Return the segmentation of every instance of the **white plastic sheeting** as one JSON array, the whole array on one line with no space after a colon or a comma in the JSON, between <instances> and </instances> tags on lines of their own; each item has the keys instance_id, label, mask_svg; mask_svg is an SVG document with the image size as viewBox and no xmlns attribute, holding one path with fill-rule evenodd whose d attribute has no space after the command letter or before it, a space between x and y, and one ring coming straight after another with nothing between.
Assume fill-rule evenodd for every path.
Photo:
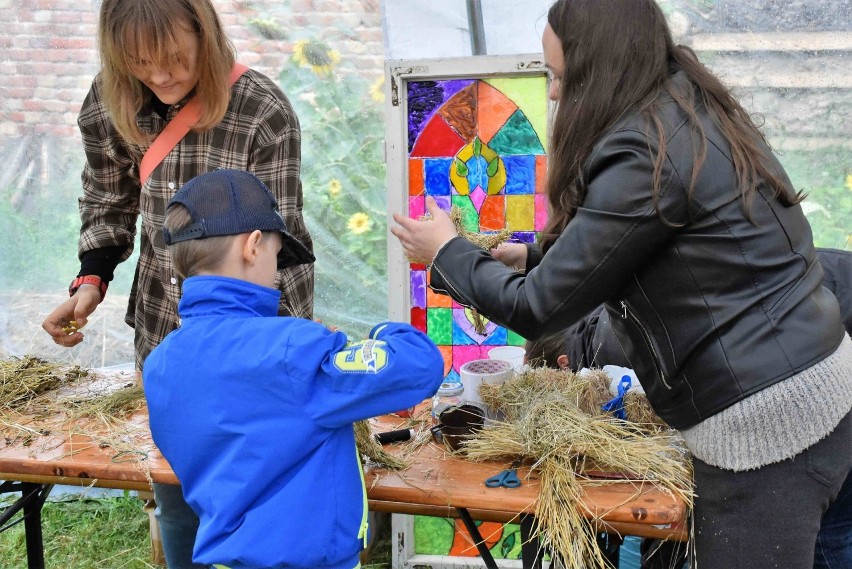
<instances>
[{"instance_id":1,"label":"white plastic sheeting","mask_svg":"<svg viewBox=\"0 0 852 569\"><path fill-rule=\"evenodd\" d=\"M460 0L434 0L427 2L416 0L388 0L383 3L383 26L385 34L386 56L390 59L409 59L472 56L471 36L467 2ZM480 0L481 14L487 55L504 55L534 53L541 52L540 36L546 22L546 12L552 0Z\"/></svg>"},{"instance_id":2,"label":"white plastic sheeting","mask_svg":"<svg viewBox=\"0 0 852 569\"><path fill-rule=\"evenodd\" d=\"M122 320L134 260L121 265L107 298L87 328L87 345L69 350L55 348L40 327L41 320L63 297L63 287L77 272L76 243L79 220L76 207L83 153L75 122L77 109L96 69L92 32L100 2L0 0L0 68L7 79L0 87L0 299L0 356L29 353L95 366L123 363L132 359L132 331ZM810 194L804 205L819 246L852 249L852 30L852 2L845 0L660 0L678 40L694 48L703 62L719 74L762 125L797 188ZM385 131L380 113L367 112L369 104L380 108L373 79L381 74L381 55L376 47L374 69L359 58L358 73L367 79L351 90L342 73L328 77L328 86L306 71L311 82L292 75L285 63L273 65L267 73L285 87L302 119L306 218L318 249L316 316L358 337L386 315L388 294L406 294L387 290L386 274L381 272L383 219L386 208L380 139ZM297 39L316 38L343 54L341 66L368 50L366 38L382 20L387 59L428 59L471 55L468 0L340 0L339 12L312 14L315 29L307 29L304 10L331 4L298 0L215 1L232 35L243 33L239 59L254 66L275 53L286 63ZM479 0L486 55L540 54L540 37L551 0ZM347 230L346 215L369 213L379 245ZM340 182L339 198L328 199L334 180ZM245 31L252 24L260 33Z\"/></svg>"}]
</instances>

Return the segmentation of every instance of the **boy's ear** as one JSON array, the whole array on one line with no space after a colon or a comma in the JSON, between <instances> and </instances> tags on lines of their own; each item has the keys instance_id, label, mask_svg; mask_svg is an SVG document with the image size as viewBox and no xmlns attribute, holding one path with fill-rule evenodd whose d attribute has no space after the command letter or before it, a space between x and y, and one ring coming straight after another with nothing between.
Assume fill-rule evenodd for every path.
<instances>
[{"instance_id":1,"label":"boy's ear","mask_svg":"<svg viewBox=\"0 0 852 569\"><path fill-rule=\"evenodd\" d=\"M559 369L564 370L569 369L570 364L568 356L566 354L562 354L557 357L556 362Z\"/></svg>"},{"instance_id":2,"label":"boy's ear","mask_svg":"<svg viewBox=\"0 0 852 569\"><path fill-rule=\"evenodd\" d=\"M263 237L261 230L253 230L246 238L243 244L242 254L244 261L250 264L254 263L256 258L259 253L259 247Z\"/></svg>"}]
</instances>

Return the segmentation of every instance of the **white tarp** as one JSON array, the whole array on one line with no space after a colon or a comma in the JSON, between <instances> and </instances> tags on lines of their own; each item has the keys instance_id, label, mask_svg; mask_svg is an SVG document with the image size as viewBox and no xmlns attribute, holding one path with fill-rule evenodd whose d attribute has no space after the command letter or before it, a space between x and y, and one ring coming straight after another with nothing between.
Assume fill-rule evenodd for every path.
<instances>
[{"instance_id":1,"label":"white tarp","mask_svg":"<svg viewBox=\"0 0 852 569\"><path fill-rule=\"evenodd\" d=\"M400 59L454 57L472 55L470 26L468 18L467 2L460 0L433 0L429 2L418 0L388 0L383 3L383 25L385 37L386 57L390 59ZM553 0L480 0L487 55L501 55L535 53L541 52L540 35L546 23L546 13Z\"/></svg>"}]
</instances>

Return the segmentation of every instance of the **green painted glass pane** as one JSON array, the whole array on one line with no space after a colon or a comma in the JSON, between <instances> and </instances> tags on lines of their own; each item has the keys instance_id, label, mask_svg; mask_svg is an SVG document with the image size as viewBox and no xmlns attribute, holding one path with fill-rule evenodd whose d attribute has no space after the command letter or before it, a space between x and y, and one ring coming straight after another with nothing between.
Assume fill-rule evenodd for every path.
<instances>
[{"instance_id":1,"label":"green painted glass pane","mask_svg":"<svg viewBox=\"0 0 852 569\"><path fill-rule=\"evenodd\" d=\"M479 232L479 217L471 199L467 196L452 196L452 204L461 210L463 227L470 232Z\"/></svg>"},{"instance_id":2,"label":"green painted glass pane","mask_svg":"<svg viewBox=\"0 0 852 569\"><path fill-rule=\"evenodd\" d=\"M547 108L546 81L544 77L531 77L525 78L507 77L484 80L489 84L500 91L516 104L533 126L540 141L545 141L547 134Z\"/></svg>"},{"instance_id":3,"label":"green painted glass pane","mask_svg":"<svg viewBox=\"0 0 852 569\"><path fill-rule=\"evenodd\" d=\"M498 153L503 155L536 154L543 154L544 150L537 134L530 123L522 112L519 110L512 114L501 129L490 142L490 146Z\"/></svg>"},{"instance_id":4,"label":"green painted glass pane","mask_svg":"<svg viewBox=\"0 0 852 569\"><path fill-rule=\"evenodd\" d=\"M427 335L438 345L452 345L452 310L448 308L429 308L427 311Z\"/></svg>"},{"instance_id":5,"label":"green painted glass pane","mask_svg":"<svg viewBox=\"0 0 852 569\"><path fill-rule=\"evenodd\" d=\"M507 344L515 346L524 346L526 339L511 330L507 330Z\"/></svg>"}]
</instances>

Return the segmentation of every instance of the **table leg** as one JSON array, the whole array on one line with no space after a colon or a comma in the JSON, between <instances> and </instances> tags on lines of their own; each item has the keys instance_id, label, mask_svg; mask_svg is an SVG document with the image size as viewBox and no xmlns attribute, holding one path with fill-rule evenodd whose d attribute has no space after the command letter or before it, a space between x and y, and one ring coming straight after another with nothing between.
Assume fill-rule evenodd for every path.
<instances>
[{"instance_id":1,"label":"table leg","mask_svg":"<svg viewBox=\"0 0 852 569\"><path fill-rule=\"evenodd\" d=\"M490 551L486 546L484 541L475 522L466 508L456 508L458 513L470 535L475 540L475 544L484 563L488 569L499 569Z\"/></svg>"},{"instance_id":2,"label":"table leg","mask_svg":"<svg viewBox=\"0 0 852 569\"><path fill-rule=\"evenodd\" d=\"M9 506L3 509L0 515L0 532L7 530L22 520L17 520L11 523L6 523L20 511L23 511L23 518L26 540L28 569L45 569L41 520L41 510L46 499L54 485L23 482L4 481L0 486L0 494L11 492L21 492L21 497Z\"/></svg>"},{"instance_id":3,"label":"table leg","mask_svg":"<svg viewBox=\"0 0 852 569\"><path fill-rule=\"evenodd\" d=\"M534 516L530 515L522 515L520 519L520 530L522 542L522 565L523 569L542 569L542 566L544 553L537 536L534 532L535 527Z\"/></svg>"},{"instance_id":4,"label":"table leg","mask_svg":"<svg viewBox=\"0 0 852 569\"><path fill-rule=\"evenodd\" d=\"M623 542L623 536L606 533L597 533L596 538L597 546L610 567L619 567L620 548Z\"/></svg>"}]
</instances>

